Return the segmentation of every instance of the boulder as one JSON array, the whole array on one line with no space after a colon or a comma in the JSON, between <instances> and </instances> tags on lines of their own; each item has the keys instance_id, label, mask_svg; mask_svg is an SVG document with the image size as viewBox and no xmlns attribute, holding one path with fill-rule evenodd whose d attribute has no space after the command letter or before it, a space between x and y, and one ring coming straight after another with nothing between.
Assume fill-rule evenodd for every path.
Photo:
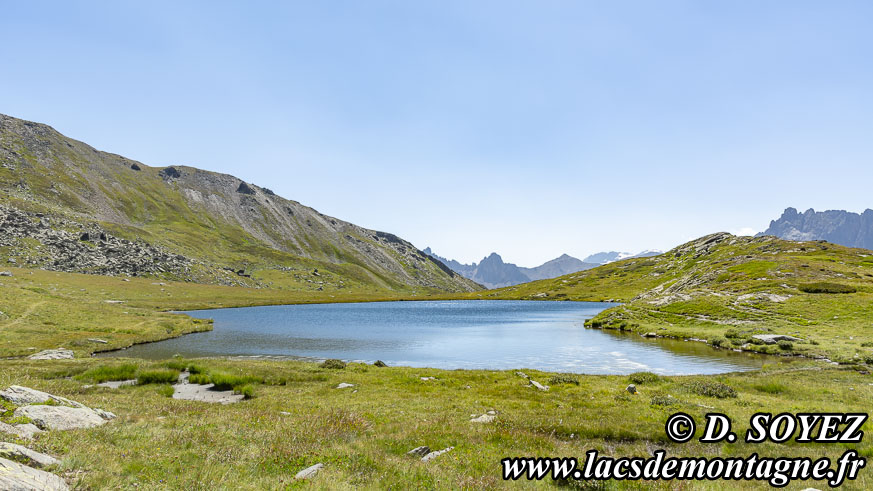
<instances>
[{"instance_id":1,"label":"boulder","mask_svg":"<svg viewBox=\"0 0 873 491\"><path fill-rule=\"evenodd\" d=\"M489 411L489 413L484 414L478 417L471 419L470 422L479 423L491 423L496 419L496 415L493 411Z\"/></svg>"},{"instance_id":2,"label":"boulder","mask_svg":"<svg viewBox=\"0 0 873 491\"><path fill-rule=\"evenodd\" d=\"M634 384L630 384L626 387L626 391L631 394L637 394L637 390Z\"/></svg>"},{"instance_id":3,"label":"boulder","mask_svg":"<svg viewBox=\"0 0 873 491\"><path fill-rule=\"evenodd\" d=\"M70 359L74 358L74 351L62 348L52 350L45 350L30 356L28 358L32 360L49 360Z\"/></svg>"},{"instance_id":4,"label":"boulder","mask_svg":"<svg viewBox=\"0 0 873 491\"><path fill-rule=\"evenodd\" d=\"M4 442L0 442L0 457L36 467L44 467L54 465L60 462L56 459L48 455L34 451L23 446L11 443Z\"/></svg>"},{"instance_id":5,"label":"boulder","mask_svg":"<svg viewBox=\"0 0 873 491\"><path fill-rule=\"evenodd\" d=\"M14 385L0 392L0 398L19 406L31 404L41 404L53 401L59 404L79 408L84 408L85 406L77 402L58 396L37 390L25 387Z\"/></svg>"},{"instance_id":6,"label":"boulder","mask_svg":"<svg viewBox=\"0 0 873 491\"><path fill-rule=\"evenodd\" d=\"M17 463L6 459L0 458L0 489L7 490L17 490L61 491L69 489L64 480L53 474Z\"/></svg>"},{"instance_id":7,"label":"boulder","mask_svg":"<svg viewBox=\"0 0 873 491\"><path fill-rule=\"evenodd\" d=\"M33 421L36 426L43 430L67 430L96 427L105 424L106 420L97 413L89 408L60 406L38 405L32 405L17 408L14 413L14 417L26 417Z\"/></svg>"},{"instance_id":8,"label":"boulder","mask_svg":"<svg viewBox=\"0 0 873 491\"><path fill-rule=\"evenodd\" d=\"M303 480L312 478L316 476L317 474L324 466L322 463L319 463L314 465L300 471L295 475L295 479Z\"/></svg>"},{"instance_id":9,"label":"boulder","mask_svg":"<svg viewBox=\"0 0 873 491\"><path fill-rule=\"evenodd\" d=\"M354 384L346 383L341 383L335 388L337 389L341 389L354 387Z\"/></svg>"}]
</instances>

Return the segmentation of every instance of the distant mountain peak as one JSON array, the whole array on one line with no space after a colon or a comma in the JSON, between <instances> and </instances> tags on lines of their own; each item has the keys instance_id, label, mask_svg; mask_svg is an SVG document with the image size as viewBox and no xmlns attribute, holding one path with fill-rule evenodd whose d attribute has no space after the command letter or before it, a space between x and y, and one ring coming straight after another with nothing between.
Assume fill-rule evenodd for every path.
<instances>
[{"instance_id":1,"label":"distant mountain peak","mask_svg":"<svg viewBox=\"0 0 873 491\"><path fill-rule=\"evenodd\" d=\"M811 208L800 215L794 207L787 207L779 219L771 221L768 229L758 235L773 235L784 239L798 241L822 240L850 247L873 249L873 211L867 209L861 214L840 210L830 210L818 212Z\"/></svg>"}]
</instances>

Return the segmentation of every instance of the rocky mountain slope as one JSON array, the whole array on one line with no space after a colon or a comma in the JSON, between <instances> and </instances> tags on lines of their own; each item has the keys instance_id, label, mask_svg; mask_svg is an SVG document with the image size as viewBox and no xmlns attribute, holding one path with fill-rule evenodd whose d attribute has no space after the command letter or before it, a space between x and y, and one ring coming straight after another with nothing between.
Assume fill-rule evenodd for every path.
<instances>
[{"instance_id":1,"label":"rocky mountain slope","mask_svg":"<svg viewBox=\"0 0 873 491\"><path fill-rule=\"evenodd\" d=\"M801 214L795 208L787 208L779 219L771 221L769 228L759 235L770 235L793 241L823 240L840 245L869 249L873 250L873 210L869 209L860 214L839 210L831 210L820 212L810 209Z\"/></svg>"},{"instance_id":2,"label":"rocky mountain slope","mask_svg":"<svg viewBox=\"0 0 873 491\"><path fill-rule=\"evenodd\" d=\"M49 126L0 115L0 219L0 261L51 269L109 274L156 274L182 280L303 289L380 288L397 290L424 289L458 292L476 290L480 287L395 235L367 229L317 212L299 203L278 196L270 190L231 176L186 166L152 167L114 154L98 151L84 143L65 137Z\"/></svg>"},{"instance_id":3,"label":"rocky mountain slope","mask_svg":"<svg viewBox=\"0 0 873 491\"><path fill-rule=\"evenodd\" d=\"M773 353L797 353L849 362L873 356L873 337L868 333L873 312L873 251L849 248L821 241L792 242L772 237L736 237L726 233L718 233L687 243L659 256L630 259L559 277L470 295L474 298L608 301L622 304L605 311L590 321L588 326L637 332L648 337L672 337L707 341L719 347ZM773 336L789 341L778 346Z\"/></svg>"},{"instance_id":4,"label":"rocky mountain slope","mask_svg":"<svg viewBox=\"0 0 873 491\"><path fill-rule=\"evenodd\" d=\"M566 254L533 268L520 267L512 263L505 263L501 256L495 253L483 258L480 262L467 265L454 260L450 260L437 255L429 247L422 251L440 261L459 274L489 288L497 288L525 283L531 281L550 278L595 267L598 265L583 262Z\"/></svg>"}]
</instances>

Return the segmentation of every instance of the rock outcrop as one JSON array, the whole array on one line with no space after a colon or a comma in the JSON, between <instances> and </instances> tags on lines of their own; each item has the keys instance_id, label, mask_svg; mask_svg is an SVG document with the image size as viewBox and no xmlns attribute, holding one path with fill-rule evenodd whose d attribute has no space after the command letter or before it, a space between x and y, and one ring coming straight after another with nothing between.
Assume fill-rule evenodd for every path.
<instances>
[{"instance_id":1,"label":"rock outcrop","mask_svg":"<svg viewBox=\"0 0 873 491\"><path fill-rule=\"evenodd\" d=\"M772 235L787 240L800 241L823 240L844 246L868 249L873 249L873 210L869 209L860 214L841 210L831 210L820 212L810 209L801 214L794 208L787 208L779 219L772 221L767 229L759 235Z\"/></svg>"},{"instance_id":2,"label":"rock outcrop","mask_svg":"<svg viewBox=\"0 0 873 491\"><path fill-rule=\"evenodd\" d=\"M0 458L0 489L20 491L28 490L41 491L63 491L69 489L64 480L53 474L2 458Z\"/></svg>"}]
</instances>

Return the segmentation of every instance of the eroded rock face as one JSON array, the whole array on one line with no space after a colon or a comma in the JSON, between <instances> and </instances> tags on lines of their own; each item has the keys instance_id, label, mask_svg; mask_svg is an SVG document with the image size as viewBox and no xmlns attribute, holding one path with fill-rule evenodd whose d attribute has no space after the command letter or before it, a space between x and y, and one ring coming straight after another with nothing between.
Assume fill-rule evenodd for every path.
<instances>
[{"instance_id":1,"label":"eroded rock face","mask_svg":"<svg viewBox=\"0 0 873 491\"><path fill-rule=\"evenodd\" d=\"M0 489L7 490L23 490L58 491L68 490L69 489L65 482L59 477L53 474L40 470L2 458L0 458Z\"/></svg>"},{"instance_id":2,"label":"eroded rock face","mask_svg":"<svg viewBox=\"0 0 873 491\"><path fill-rule=\"evenodd\" d=\"M14 413L14 417L26 417L32 420L36 426L43 430L69 430L95 427L105 424L106 420L93 410L83 407L76 407L41 405L19 407Z\"/></svg>"}]
</instances>

